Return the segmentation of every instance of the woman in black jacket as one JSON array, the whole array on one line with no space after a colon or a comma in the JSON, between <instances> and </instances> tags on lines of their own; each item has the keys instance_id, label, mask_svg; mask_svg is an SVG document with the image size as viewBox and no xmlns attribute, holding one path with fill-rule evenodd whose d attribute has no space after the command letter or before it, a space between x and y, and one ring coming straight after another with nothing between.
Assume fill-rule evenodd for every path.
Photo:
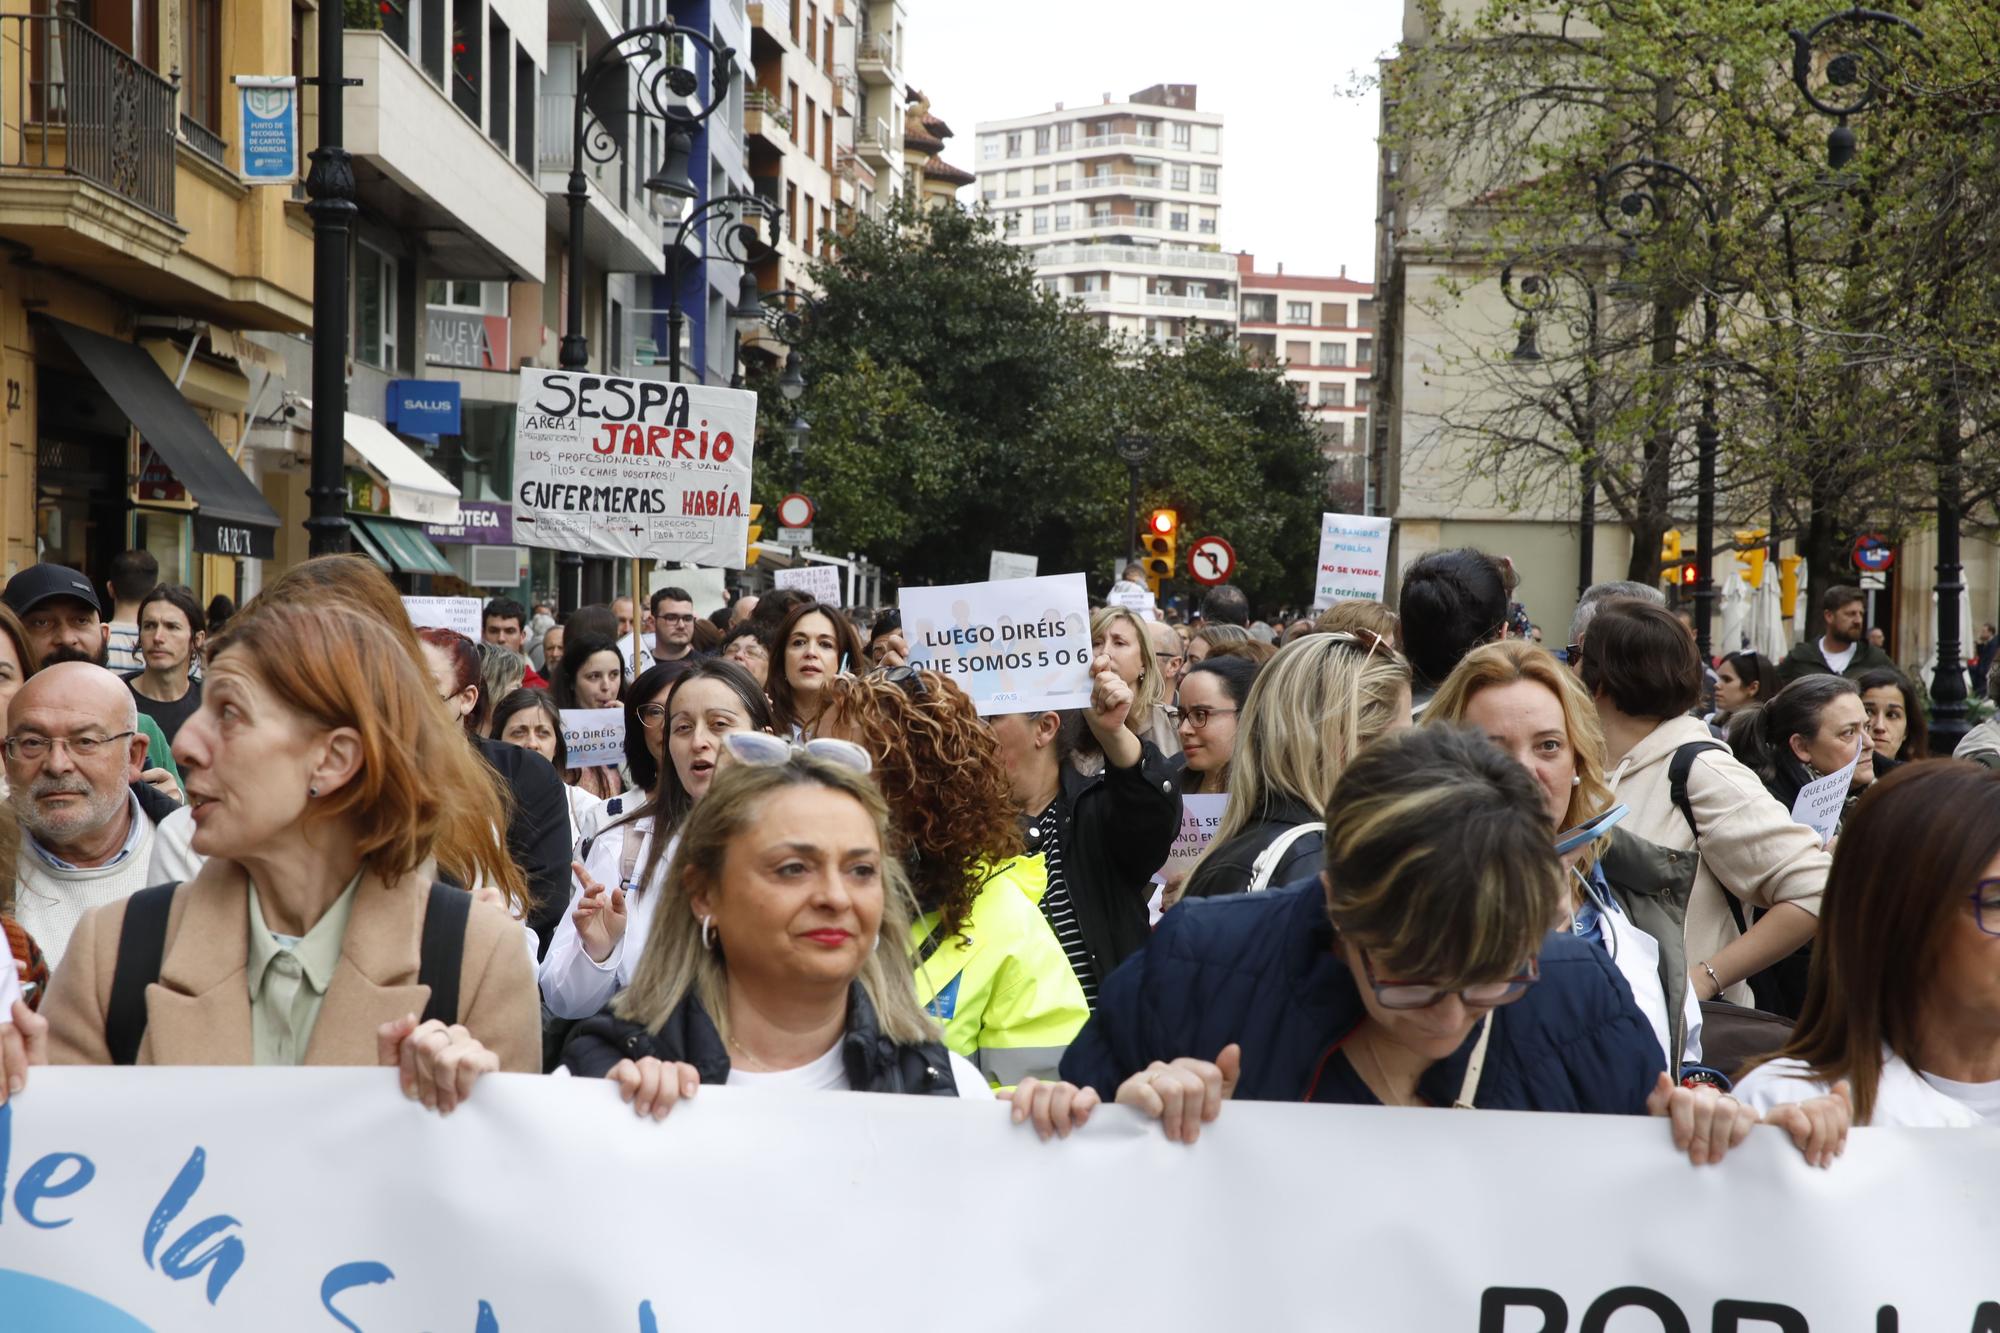
<instances>
[{"instance_id":1,"label":"woman in black jacket","mask_svg":"<svg viewBox=\"0 0 2000 1333\"><path fill-rule=\"evenodd\" d=\"M1411 725L1411 677L1409 667L1394 650L1368 634L1313 634L1285 648L1259 673L1240 717L1231 767L1229 799L1218 834L1188 876L1185 897L1202 898L1277 887L1312 874L1319 862L1326 798L1355 753L1375 739Z\"/></svg>"}]
</instances>

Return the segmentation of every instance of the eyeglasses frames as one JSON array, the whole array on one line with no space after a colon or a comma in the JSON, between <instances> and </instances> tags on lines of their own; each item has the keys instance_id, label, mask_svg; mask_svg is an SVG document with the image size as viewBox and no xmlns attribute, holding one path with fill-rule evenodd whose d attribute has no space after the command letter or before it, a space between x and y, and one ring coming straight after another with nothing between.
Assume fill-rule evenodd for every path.
<instances>
[{"instance_id":1,"label":"eyeglasses frames","mask_svg":"<svg viewBox=\"0 0 2000 1333\"><path fill-rule=\"evenodd\" d=\"M872 760L865 749L851 742L834 738L816 738L800 743L761 732L735 732L723 737L722 747L735 762L755 767L780 767L798 756L809 757L864 776L872 771Z\"/></svg>"},{"instance_id":2,"label":"eyeglasses frames","mask_svg":"<svg viewBox=\"0 0 2000 1333\"><path fill-rule=\"evenodd\" d=\"M1378 979L1367 949L1358 949L1366 979L1383 1009L1410 1010L1433 1007L1454 993L1470 1008L1492 1008L1515 1001L1540 979L1538 960L1530 958L1523 971L1505 980L1468 986L1455 991L1426 983Z\"/></svg>"}]
</instances>

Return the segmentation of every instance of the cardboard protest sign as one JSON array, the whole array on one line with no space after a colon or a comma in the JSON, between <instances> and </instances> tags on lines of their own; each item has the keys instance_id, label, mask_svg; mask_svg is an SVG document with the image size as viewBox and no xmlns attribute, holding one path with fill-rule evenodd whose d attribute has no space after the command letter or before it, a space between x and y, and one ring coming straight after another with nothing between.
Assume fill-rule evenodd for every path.
<instances>
[{"instance_id":1,"label":"cardboard protest sign","mask_svg":"<svg viewBox=\"0 0 2000 1333\"><path fill-rule=\"evenodd\" d=\"M801 588L826 606L840 606L843 601L839 568L829 565L807 565L776 571L774 575L774 585L779 588Z\"/></svg>"},{"instance_id":2,"label":"cardboard protest sign","mask_svg":"<svg viewBox=\"0 0 2000 1333\"><path fill-rule=\"evenodd\" d=\"M1220 825L1228 800L1227 793L1214 794L1186 794L1182 796L1182 814L1180 826L1166 862L1154 878L1163 883L1184 879L1202 853L1213 840Z\"/></svg>"},{"instance_id":3,"label":"cardboard protest sign","mask_svg":"<svg viewBox=\"0 0 2000 1333\"><path fill-rule=\"evenodd\" d=\"M567 761L571 767L614 766L624 761L625 716L622 707L597 709L561 709L562 728Z\"/></svg>"},{"instance_id":4,"label":"cardboard protest sign","mask_svg":"<svg viewBox=\"0 0 2000 1333\"><path fill-rule=\"evenodd\" d=\"M478 643L483 636L482 603L473 598L404 596L401 600L415 628L441 628L455 631Z\"/></svg>"},{"instance_id":5,"label":"cardboard protest sign","mask_svg":"<svg viewBox=\"0 0 2000 1333\"><path fill-rule=\"evenodd\" d=\"M1343 600L1381 600L1384 591L1392 519L1326 512L1322 517L1314 606L1317 610Z\"/></svg>"},{"instance_id":6,"label":"cardboard protest sign","mask_svg":"<svg viewBox=\"0 0 2000 1333\"><path fill-rule=\"evenodd\" d=\"M1107 605L1128 609L1147 621L1158 619L1155 593L1145 588L1113 588L1107 598Z\"/></svg>"},{"instance_id":7,"label":"cardboard protest sign","mask_svg":"<svg viewBox=\"0 0 2000 1333\"><path fill-rule=\"evenodd\" d=\"M740 570L747 554L756 397L747 391L523 367L517 406L514 511L515 539L522 544L599 556L663 559Z\"/></svg>"},{"instance_id":8,"label":"cardboard protest sign","mask_svg":"<svg viewBox=\"0 0 2000 1333\"><path fill-rule=\"evenodd\" d=\"M909 665L950 675L972 698L981 716L1085 707L1089 703L1091 647L1089 609L1084 574L1073 574L935 587L903 587L900 600L905 636L910 646Z\"/></svg>"},{"instance_id":9,"label":"cardboard protest sign","mask_svg":"<svg viewBox=\"0 0 2000 1333\"><path fill-rule=\"evenodd\" d=\"M989 560L989 581L996 581L1035 577L1038 572L1038 556L993 550Z\"/></svg>"},{"instance_id":10,"label":"cardboard protest sign","mask_svg":"<svg viewBox=\"0 0 2000 1333\"><path fill-rule=\"evenodd\" d=\"M1800 789L1791 812L1794 821L1812 828L1821 838L1823 846L1831 840L1837 830L1861 753L1861 744L1858 738L1855 758L1839 771L1808 783Z\"/></svg>"}]
</instances>

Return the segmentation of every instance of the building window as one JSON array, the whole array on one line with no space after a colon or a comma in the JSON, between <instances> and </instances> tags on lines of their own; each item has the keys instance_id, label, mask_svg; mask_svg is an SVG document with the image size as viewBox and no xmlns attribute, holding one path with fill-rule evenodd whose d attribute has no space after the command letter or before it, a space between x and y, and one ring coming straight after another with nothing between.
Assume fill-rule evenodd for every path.
<instances>
[{"instance_id":1,"label":"building window","mask_svg":"<svg viewBox=\"0 0 2000 1333\"><path fill-rule=\"evenodd\" d=\"M788 239L797 241L796 219L797 215L797 187L795 182L786 182L786 234Z\"/></svg>"},{"instance_id":2,"label":"building window","mask_svg":"<svg viewBox=\"0 0 2000 1333\"><path fill-rule=\"evenodd\" d=\"M1188 167L1183 164L1174 164L1171 169L1171 188L1177 191L1185 191L1189 189L1190 172Z\"/></svg>"},{"instance_id":3,"label":"building window","mask_svg":"<svg viewBox=\"0 0 2000 1333\"><path fill-rule=\"evenodd\" d=\"M1204 217L1199 220L1199 233L1214 235L1216 231L1216 219L1212 217Z\"/></svg>"},{"instance_id":4,"label":"building window","mask_svg":"<svg viewBox=\"0 0 2000 1333\"><path fill-rule=\"evenodd\" d=\"M989 137L982 142L982 156L985 161L997 160L999 156L999 142L997 138Z\"/></svg>"},{"instance_id":5,"label":"building window","mask_svg":"<svg viewBox=\"0 0 2000 1333\"><path fill-rule=\"evenodd\" d=\"M1372 385L1367 381L1356 380L1354 387L1354 406L1367 406L1372 400Z\"/></svg>"},{"instance_id":6,"label":"building window","mask_svg":"<svg viewBox=\"0 0 2000 1333\"><path fill-rule=\"evenodd\" d=\"M1207 154L1215 154L1220 152L1220 128L1215 126L1202 126L1200 132L1200 151Z\"/></svg>"},{"instance_id":7,"label":"building window","mask_svg":"<svg viewBox=\"0 0 2000 1333\"><path fill-rule=\"evenodd\" d=\"M1358 340L1356 346L1356 366L1368 366L1373 364L1373 344L1372 339L1364 338Z\"/></svg>"},{"instance_id":8,"label":"building window","mask_svg":"<svg viewBox=\"0 0 2000 1333\"><path fill-rule=\"evenodd\" d=\"M1020 157L1022 150L1022 135L1017 132L1006 134L1006 156L1011 159Z\"/></svg>"},{"instance_id":9,"label":"building window","mask_svg":"<svg viewBox=\"0 0 2000 1333\"><path fill-rule=\"evenodd\" d=\"M479 0L454 0L454 26L451 60L451 94L453 102L476 124L480 123L482 102L479 81L483 77L484 61L481 46L484 30L482 6Z\"/></svg>"},{"instance_id":10,"label":"building window","mask_svg":"<svg viewBox=\"0 0 2000 1333\"><path fill-rule=\"evenodd\" d=\"M1345 385L1337 382L1325 382L1320 385L1320 406L1346 407L1346 398Z\"/></svg>"},{"instance_id":11,"label":"building window","mask_svg":"<svg viewBox=\"0 0 2000 1333\"><path fill-rule=\"evenodd\" d=\"M1320 323L1330 327L1348 327L1348 306L1343 302L1330 302L1321 304Z\"/></svg>"},{"instance_id":12,"label":"building window","mask_svg":"<svg viewBox=\"0 0 2000 1333\"><path fill-rule=\"evenodd\" d=\"M808 61L816 61L818 57L818 8L816 4L809 4L806 8L804 31L804 38L806 45L806 53Z\"/></svg>"},{"instance_id":13,"label":"building window","mask_svg":"<svg viewBox=\"0 0 2000 1333\"><path fill-rule=\"evenodd\" d=\"M1191 146L1192 126L1184 122L1175 122L1172 126L1172 142L1174 147L1185 149Z\"/></svg>"},{"instance_id":14,"label":"building window","mask_svg":"<svg viewBox=\"0 0 2000 1333\"><path fill-rule=\"evenodd\" d=\"M1054 208L1053 226L1056 231L1067 231L1070 227L1070 210L1068 205L1059 205Z\"/></svg>"},{"instance_id":15,"label":"building window","mask_svg":"<svg viewBox=\"0 0 2000 1333\"><path fill-rule=\"evenodd\" d=\"M802 248L807 255L813 254L815 241L814 226L815 207L813 197L807 193L804 202L804 233L801 238Z\"/></svg>"},{"instance_id":16,"label":"building window","mask_svg":"<svg viewBox=\"0 0 2000 1333\"><path fill-rule=\"evenodd\" d=\"M982 202L990 204L994 202L998 196L998 191L991 189L987 189L982 192Z\"/></svg>"},{"instance_id":17,"label":"building window","mask_svg":"<svg viewBox=\"0 0 2000 1333\"><path fill-rule=\"evenodd\" d=\"M1212 194L1219 192L1219 171L1214 168L1202 168L1199 179L1201 192Z\"/></svg>"},{"instance_id":18,"label":"building window","mask_svg":"<svg viewBox=\"0 0 2000 1333\"><path fill-rule=\"evenodd\" d=\"M1146 225L1155 225L1157 221L1157 205L1150 201L1143 201L1135 204L1135 215L1137 220Z\"/></svg>"},{"instance_id":19,"label":"building window","mask_svg":"<svg viewBox=\"0 0 2000 1333\"><path fill-rule=\"evenodd\" d=\"M1169 216L1171 230L1183 232L1187 231L1189 220L1187 212L1183 210L1174 210Z\"/></svg>"},{"instance_id":20,"label":"building window","mask_svg":"<svg viewBox=\"0 0 2000 1333\"><path fill-rule=\"evenodd\" d=\"M833 115L829 112L821 112L821 147L822 165L831 174L835 169L834 155L835 139L833 127Z\"/></svg>"},{"instance_id":21,"label":"building window","mask_svg":"<svg viewBox=\"0 0 2000 1333\"><path fill-rule=\"evenodd\" d=\"M184 0L183 10L185 55L188 67L182 86L186 93L186 114L204 127L217 131L221 130L220 21L221 0Z\"/></svg>"},{"instance_id":22,"label":"building window","mask_svg":"<svg viewBox=\"0 0 2000 1333\"><path fill-rule=\"evenodd\" d=\"M1063 122L1056 127L1057 144L1060 149L1067 149L1073 147L1073 138L1074 122Z\"/></svg>"},{"instance_id":23,"label":"building window","mask_svg":"<svg viewBox=\"0 0 2000 1333\"><path fill-rule=\"evenodd\" d=\"M357 245L354 283L355 301L355 325L354 354L358 360L386 369L396 369L397 301L397 267L394 259L365 244Z\"/></svg>"},{"instance_id":24,"label":"building window","mask_svg":"<svg viewBox=\"0 0 2000 1333\"><path fill-rule=\"evenodd\" d=\"M537 169L538 148L535 117L538 103L536 76L537 72L531 56L517 42L515 52L515 121L514 160L523 170L532 173Z\"/></svg>"},{"instance_id":25,"label":"building window","mask_svg":"<svg viewBox=\"0 0 2000 1333\"><path fill-rule=\"evenodd\" d=\"M1004 231L1009 234L1017 233L1020 228L1020 211L1012 210L1005 213L1004 226Z\"/></svg>"},{"instance_id":26,"label":"building window","mask_svg":"<svg viewBox=\"0 0 2000 1333\"><path fill-rule=\"evenodd\" d=\"M805 100L805 149L808 159L817 155L818 112L814 99L808 96Z\"/></svg>"},{"instance_id":27,"label":"building window","mask_svg":"<svg viewBox=\"0 0 2000 1333\"><path fill-rule=\"evenodd\" d=\"M1322 343L1319 347L1319 359L1318 364L1324 366L1343 367L1347 365L1347 349L1344 343Z\"/></svg>"},{"instance_id":28,"label":"building window","mask_svg":"<svg viewBox=\"0 0 2000 1333\"><path fill-rule=\"evenodd\" d=\"M1032 230L1034 234L1046 234L1049 229L1049 221L1048 210L1044 208L1038 208L1032 211Z\"/></svg>"},{"instance_id":29,"label":"building window","mask_svg":"<svg viewBox=\"0 0 2000 1333\"><path fill-rule=\"evenodd\" d=\"M1297 402L1302 405L1308 405L1310 400L1310 387L1305 381L1292 381L1291 385Z\"/></svg>"},{"instance_id":30,"label":"building window","mask_svg":"<svg viewBox=\"0 0 2000 1333\"><path fill-rule=\"evenodd\" d=\"M1035 151L1037 155L1047 154L1050 150L1051 140L1051 130L1047 127L1036 128L1034 141Z\"/></svg>"},{"instance_id":31,"label":"building window","mask_svg":"<svg viewBox=\"0 0 2000 1333\"><path fill-rule=\"evenodd\" d=\"M1373 328L1375 323L1375 301L1370 298L1361 298L1358 305L1357 327L1368 328Z\"/></svg>"},{"instance_id":32,"label":"building window","mask_svg":"<svg viewBox=\"0 0 2000 1333\"><path fill-rule=\"evenodd\" d=\"M792 142L798 143L798 129L800 94L798 83L788 80L788 101L790 120L789 133Z\"/></svg>"},{"instance_id":33,"label":"building window","mask_svg":"<svg viewBox=\"0 0 2000 1333\"><path fill-rule=\"evenodd\" d=\"M508 28L498 15L489 13L488 42L488 107L487 128L489 137L503 152L507 151L512 117L509 101L509 67L513 51L512 37Z\"/></svg>"},{"instance_id":34,"label":"building window","mask_svg":"<svg viewBox=\"0 0 2000 1333\"><path fill-rule=\"evenodd\" d=\"M1286 322L1294 324L1310 324L1312 320L1311 302L1290 301L1286 305Z\"/></svg>"}]
</instances>

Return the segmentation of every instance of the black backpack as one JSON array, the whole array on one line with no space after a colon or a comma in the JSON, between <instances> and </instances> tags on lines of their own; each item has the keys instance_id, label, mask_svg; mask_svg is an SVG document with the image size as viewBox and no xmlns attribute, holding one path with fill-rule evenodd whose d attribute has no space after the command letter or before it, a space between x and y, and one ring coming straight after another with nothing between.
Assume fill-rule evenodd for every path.
<instances>
[{"instance_id":1,"label":"black backpack","mask_svg":"<svg viewBox=\"0 0 2000 1333\"><path fill-rule=\"evenodd\" d=\"M158 980L164 954L169 911L179 883L167 883L136 892L127 901L104 1030L107 1044L114 1065L135 1065L148 1020L145 998L147 987ZM438 1019L449 1026L457 1022L465 930L473 895L462 889L434 881L430 888L421 937L419 983L430 987L430 997L421 1019Z\"/></svg>"}]
</instances>

